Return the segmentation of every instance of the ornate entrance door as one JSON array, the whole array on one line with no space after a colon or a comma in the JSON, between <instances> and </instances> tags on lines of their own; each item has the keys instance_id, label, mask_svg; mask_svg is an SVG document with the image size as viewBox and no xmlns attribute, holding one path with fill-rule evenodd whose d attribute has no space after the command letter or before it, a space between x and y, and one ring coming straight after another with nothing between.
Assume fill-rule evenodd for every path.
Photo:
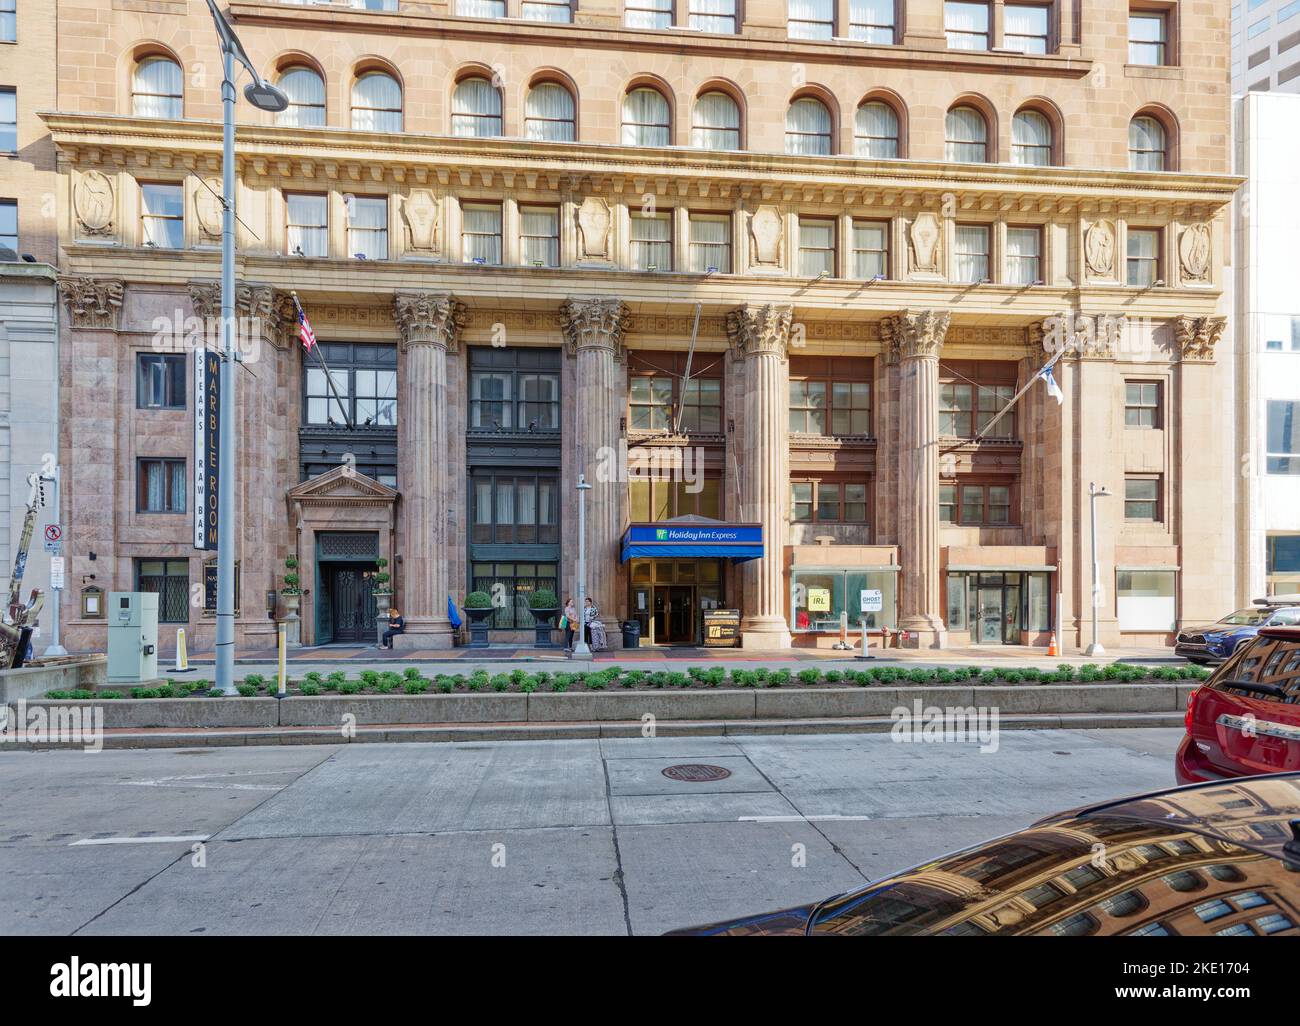
<instances>
[{"instance_id":1,"label":"ornate entrance door","mask_svg":"<svg viewBox=\"0 0 1300 1026\"><path fill-rule=\"evenodd\" d=\"M372 642L374 638L375 603L373 596L373 572L366 568L349 566L334 569L331 575L330 602L333 624L333 641L338 642Z\"/></svg>"}]
</instances>

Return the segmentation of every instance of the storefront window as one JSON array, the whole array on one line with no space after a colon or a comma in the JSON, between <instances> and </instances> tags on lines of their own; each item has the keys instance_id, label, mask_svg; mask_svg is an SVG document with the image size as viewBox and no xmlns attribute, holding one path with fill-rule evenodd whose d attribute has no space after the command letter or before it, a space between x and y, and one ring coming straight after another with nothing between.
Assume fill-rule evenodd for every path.
<instances>
[{"instance_id":1,"label":"storefront window","mask_svg":"<svg viewBox=\"0 0 1300 1026\"><path fill-rule=\"evenodd\" d=\"M1120 570L1117 574L1117 610L1120 629L1131 631L1173 631L1176 621L1176 570Z\"/></svg>"},{"instance_id":2,"label":"storefront window","mask_svg":"<svg viewBox=\"0 0 1300 1026\"><path fill-rule=\"evenodd\" d=\"M527 629L533 626L534 620L531 614L528 599L534 591L544 589L555 592L557 588L557 566L552 563L529 564L523 563L481 563L475 562L472 571L472 590L485 592L493 597L495 612L488 622L492 629Z\"/></svg>"},{"instance_id":3,"label":"storefront window","mask_svg":"<svg viewBox=\"0 0 1300 1026\"><path fill-rule=\"evenodd\" d=\"M861 619L865 618L869 629L896 626L896 572L892 570L813 570L793 572L792 629L797 632L838 631L841 612L847 612L850 628L859 628Z\"/></svg>"}]
</instances>

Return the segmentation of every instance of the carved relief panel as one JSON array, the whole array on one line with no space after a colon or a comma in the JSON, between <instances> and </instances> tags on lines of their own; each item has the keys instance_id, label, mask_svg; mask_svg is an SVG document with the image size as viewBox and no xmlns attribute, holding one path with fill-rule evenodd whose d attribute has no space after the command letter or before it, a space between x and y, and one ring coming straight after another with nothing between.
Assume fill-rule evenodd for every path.
<instances>
[{"instance_id":1,"label":"carved relief panel","mask_svg":"<svg viewBox=\"0 0 1300 1026\"><path fill-rule=\"evenodd\" d=\"M1089 280L1112 281L1118 280L1116 253L1116 231L1114 223L1110 220L1100 219L1087 224L1084 228L1082 237L1085 278Z\"/></svg>"},{"instance_id":2,"label":"carved relief panel","mask_svg":"<svg viewBox=\"0 0 1300 1026\"><path fill-rule=\"evenodd\" d=\"M102 172L92 169L76 175L72 195L77 238L108 241L116 238L118 226L117 191L114 180Z\"/></svg>"},{"instance_id":3,"label":"carved relief panel","mask_svg":"<svg viewBox=\"0 0 1300 1026\"><path fill-rule=\"evenodd\" d=\"M770 205L760 205L749 217L750 268L753 271L779 272L782 268L782 244L784 237L784 219L777 207Z\"/></svg>"},{"instance_id":4,"label":"carved relief panel","mask_svg":"<svg viewBox=\"0 0 1300 1026\"><path fill-rule=\"evenodd\" d=\"M908 227L907 236L909 259L909 272L914 275L923 276L941 276L941 223L937 215L927 210L917 214Z\"/></svg>"},{"instance_id":5,"label":"carved relief panel","mask_svg":"<svg viewBox=\"0 0 1300 1026\"><path fill-rule=\"evenodd\" d=\"M579 263L613 263L613 248L612 215L609 205L603 198L596 196L586 196L577 210L576 220Z\"/></svg>"},{"instance_id":6,"label":"carved relief panel","mask_svg":"<svg viewBox=\"0 0 1300 1026\"><path fill-rule=\"evenodd\" d=\"M1179 235L1177 247L1181 280L1184 284L1197 285L1211 285L1211 268L1213 247L1211 227L1205 223L1193 223L1184 227Z\"/></svg>"},{"instance_id":7,"label":"carved relief panel","mask_svg":"<svg viewBox=\"0 0 1300 1026\"><path fill-rule=\"evenodd\" d=\"M440 257L442 228L440 202L430 189L417 188L411 191L401 202L400 207L405 237L405 247L408 255L426 258Z\"/></svg>"}]
</instances>

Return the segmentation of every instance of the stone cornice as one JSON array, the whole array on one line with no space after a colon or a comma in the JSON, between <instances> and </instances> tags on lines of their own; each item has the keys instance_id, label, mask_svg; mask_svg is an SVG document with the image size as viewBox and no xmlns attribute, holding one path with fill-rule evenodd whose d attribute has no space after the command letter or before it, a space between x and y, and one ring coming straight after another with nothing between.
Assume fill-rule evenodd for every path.
<instances>
[{"instance_id":1,"label":"stone cornice","mask_svg":"<svg viewBox=\"0 0 1300 1026\"><path fill-rule=\"evenodd\" d=\"M119 278L102 278L74 275L59 275L56 280L58 289L66 307L71 327L83 329L117 329L124 296L124 281Z\"/></svg>"},{"instance_id":2,"label":"stone cornice","mask_svg":"<svg viewBox=\"0 0 1300 1026\"><path fill-rule=\"evenodd\" d=\"M402 351L417 345L438 345L450 353L457 353L460 335L465 318L465 305L448 292L397 291L394 296L394 314L400 334Z\"/></svg>"},{"instance_id":3,"label":"stone cornice","mask_svg":"<svg viewBox=\"0 0 1300 1026\"><path fill-rule=\"evenodd\" d=\"M914 358L937 358L943 346L950 322L949 311L929 310L904 310L894 315L886 317L882 323L882 334L885 338L886 352L891 361Z\"/></svg>"},{"instance_id":4,"label":"stone cornice","mask_svg":"<svg viewBox=\"0 0 1300 1026\"><path fill-rule=\"evenodd\" d=\"M955 196L959 210L1041 214L1106 213L1207 219L1228 203L1242 180L1239 176L997 164L960 165L937 161L872 160L850 156L790 156L778 153L710 152L683 147L657 149L585 143L545 143L512 138L474 138L240 124L239 165L244 179L309 181L346 188L383 185L503 188L513 190L572 191L636 199L648 191L700 198L738 198L746 203L822 201L845 206L883 206L938 210L948 192ZM171 121L114 115L43 113L54 142L70 166L142 173L214 173L220 166L221 125L215 121Z\"/></svg>"},{"instance_id":5,"label":"stone cornice","mask_svg":"<svg viewBox=\"0 0 1300 1026\"><path fill-rule=\"evenodd\" d=\"M1173 323L1175 340L1182 360L1186 362L1214 362L1216 346L1221 339L1227 323L1226 317L1191 317L1183 316L1175 319Z\"/></svg>"},{"instance_id":6,"label":"stone cornice","mask_svg":"<svg viewBox=\"0 0 1300 1026\"><path fill-rule=\"evenodd\" d=\"M624 337L631 324L630 307L620 299L605 297L570 297L560 307L567 347L571 356L583 349L606 349L612 352L616 359L622 359Z\"/></svg>"},{"instance_id":7,"label":"stone cornice","mask_svg":"<svg viewBox=\"0 0 1300 1026\"><path fill-rule=\"evenodd\" d=\"M768 353L786 359L790 344L793 319L793 307L788 304L747 304L727 314L727 324L733 353L738 359Z\"/></svg>"}]
</instances>

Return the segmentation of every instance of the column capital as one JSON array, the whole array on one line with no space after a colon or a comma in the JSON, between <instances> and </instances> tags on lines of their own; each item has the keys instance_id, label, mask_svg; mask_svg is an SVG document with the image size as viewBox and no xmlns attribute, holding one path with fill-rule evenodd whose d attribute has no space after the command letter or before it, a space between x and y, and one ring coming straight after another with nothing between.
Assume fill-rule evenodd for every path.
<instances>
[{"instance_id":1,"label":"column capital","mask_svg":"<svg viewBox=\"0 0 1300 1026\"><path fill-rule=\"evenodd\" d=\"M1038 343L1049 356L1063 351L1077 359L1113 360L1125 341L1128 325L1127 317L1122 314L1083 315L1068 311L1047 318L1038 325L1030 325L1029 338L1031 344Z\"/></svg>"},{"instance_id":2,"label":"column capital","mask_svg":"<svg viewBox=\"0 0 1300 1026\"><path fill-rule=\"evenodd\" d=\"M886 317L882 321L882 336L892 360L929 357L937 358L942 348L950 322L950 315L947 311L907 309Z\"/></svg>"},{"instance_id":3,"label":"column capital","mask_svg":"<svg viewBox=\"0 0 1300 1026\"><path fill-rule=\"evenodd\" d=\"M119 278L102 278L78 275L59 275L55 280L61 297L66 305L70 324L73 328L117 330L124 296L124 281Z\"/></svg>"},{"instance_id":4,"label":"column capital","mask_svg":"<svg viewBox=\"0 0 1300 1026\"><path fill-rule=\"evenodd\" d=\"M263 283L237 282L235 292L235 316L239 319L256 322L260 339L279 349L285 348L288 327L297 321L290 294ZM194 315L206 321L219 319L221 314L221 297L220 282L214 279L193 279L186 283Z\"/></svg>"},{"instance_id":5,"label":"column capital","mask_svg":"<svg viewBox=\"0 0 1300 1026\"><path fill-rule=\"evenodd\" d=\"M1175 339L1181 358L1185 362L1213 362L1216 348L1226 328L1226 317L1201 317L1179 316L1173 322Z\"/></svg>"},{"instance_id":6,"label":"column capital","mask_svg":"<svg viewBox=\"0 0 1300 1026\"><path fill-rule=\"evenodd\" d=\"M587 297L569 296L560 307L568 351L574 357L579 350L592 348L609 350L621 361L623 353L623 339L631 324L631 312L627 304L619 299L607 297Z\"/></svg>"},{"instance_id":7,"label":"column capital","mask_svg":"<svg viewBox=\"0 0 1300 1026\"><path fill-rule=\"evenodd\" d=\"M788 304L746 304L727 313L726 323L734 357L742 358L762 354L774 354L784 360L787 356L790 342L793 319L793 306Z\"/></svg>"},{"instance_id":8,"label":"column capital","mask_svg":"<svg viewBox=\"0 0 1300 1026\"><path fill-rule=\"evenodd\" d=\"M394 314L401 336L401 351L419 345L436 345L452 353L458 352L458 344L465 317L465 305L449 292L399 291L394 294Z\"/></svg>"}]
</instances>

